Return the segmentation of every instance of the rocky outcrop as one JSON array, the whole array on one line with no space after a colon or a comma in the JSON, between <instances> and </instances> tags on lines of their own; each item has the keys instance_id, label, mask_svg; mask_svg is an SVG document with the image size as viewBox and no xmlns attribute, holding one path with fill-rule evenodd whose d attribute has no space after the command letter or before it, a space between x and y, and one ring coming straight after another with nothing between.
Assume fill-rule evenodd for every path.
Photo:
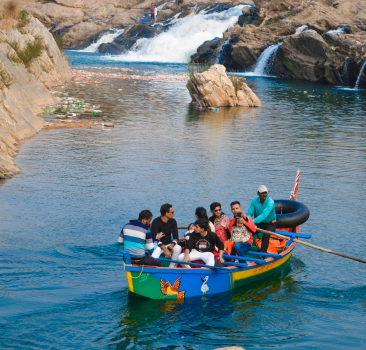
<instances>
[{"instance_id":1,"label":"rocky outcrop","mask_svg":"<svg viewBox=\"0 0 366 350\"><path fill-rule=\"evenodd\" d=\"M330 47L320 35L313 30L307 30L298 35L294 35L289 37L284 40L277 53L274 65L274 70L279 74L286 77L316 82L336 84L341 81L340 72L336 69L343 63L343 57Z\"/></svg>"},{"instance_id":2,"label":"rocky outcrop","mask_svg":"<svg viewBox=\"0 0 366 350\"><path fill-rule=\"evenodd\" d=\"M231 80L226 74L225 66L218 64L211 66L206 72L192 74L187 83L187 87L194 103L200 107L242 106L249 107L260 107L261 103L257 96L253 92L245 83L243 78L231 77Z\"/></svg>"},{"instance_id":3,"label":"rocky outcrop","mask_svg":"<svg viewBox=\"0 0 366 350\"><path fill-rule=\"evenodd\" d=\"M291 0L286 1L272 0L254 0L256 9L245 7L238 24L226 33L221 41L202 46L195 58L196 62L203 58L210 57L230 68L245 70L253 69L261 53L270 45L283 43L278 51L273 68L273 73L283 77L334 84L347 84L353 86L363 63L366 58L366 9L364 0L350 0L341 2L330 0L317 1L307 0ZM309 30L296 35L296 29L306 24ZM217 54L225 42L228 43L217 59ZM360 86L366 86L366 78L362 76ZM341 27L343 29L337 33L327 33ZM343 76L347 67L347 79ZM228 38L236 39L228 42ZM216 57L211 52L216 52Z\"/></svg>"},{"instance_id":4,"label":"rocky outcrop","mask_svg":"<svg viewBox=\"0 0 366 350\"><path fill-rule=\"evenodd\" d=\"M48 87L61 84L72 77L71 70L67 61L59 49L53 37L43 25L36 19L24 14L25 22L8 32L0 31L0 178L8 178L19 172L14 163L13 158L17 151L16 146L17 141L32 136L43 127L43 120L36 114L42 112L41 106L55 103Z\"/></svg>"},{"instance_id":5,"label":"rocky outcrop","mask_svg":"<svg viewBox=\"0 0 366 350\"><path fill-rule=\"evenodd\" d=\"M89 45L99 34L112 28L117 29L133 26L138 23L149 24L150 20L150 16L149 9L152 1L142 0L95 0L91 1L81 0L52 0L48 1L30 0L23 0L19 2L22 8L30 11L48 27L52 27L52 31L63 36L65 48L71 48L82 49ZM237 0L230 3L225 0L218 0L214 3L207 0L185 0L183 6L179 6L175 3L168 3L158 12L158 21L165 21L179 12L181 17L185 17L194 11L211 6L215 6L217 11L221 11L235 4L241 3ZM157 5L162 5L165 1L154 2ZM216 3L222 3L220 6Z\"/></svg>"},{"instance_id":6,"label":"rocky outcrop","mask_svg":"<svg viewBox=\"0 0 366 350\"><path fill-rule=\"evenodd\" d=\"M98 51L104 54L120 54L126 52L132 48L136 43L140 39L147 38L151 38L161 33L161 29L159 26L155 27L152 27L148 25L138 24L133 26L126 29L123 34L118 37L111 43L106 43L99 46Z\"/></svg>"}]
</instances>

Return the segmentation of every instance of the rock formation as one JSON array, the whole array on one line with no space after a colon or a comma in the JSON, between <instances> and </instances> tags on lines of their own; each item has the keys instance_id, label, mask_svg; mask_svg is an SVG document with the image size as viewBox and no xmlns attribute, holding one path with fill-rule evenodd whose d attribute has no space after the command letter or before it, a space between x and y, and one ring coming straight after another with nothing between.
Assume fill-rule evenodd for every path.
<instances>
[{"instance_id":1,"label":"rock formation","mask_svg":"<svg viewBox=\"0 0 366 350\"><path fill-rule=\"evenodd\" d=\"M231 79L227 76L225 66L218 64L211 66L207 71L192 74L187 83L187 87L194 103L201 107L212 107L231 106L260 107L261 103L257 96L253 92L245 83L243 78L231 77Z\"/></svg>"},{"instance_id":2,"label":"rock formation","mask_svg":"<svg viewBox=\"0 0 366 350\"><path fill-rule=\"evenodd\" d=\"M261 53L270 45L282 43L277 53L273 69L273 73L284 77L325 83L354 85L363 63L366 59L366 8L364 0L347 0L343 1L327 0L314 1L310 0L293 0L289 1L269 0L254 0L255 9L244 8L243 13L237 25L226 32L221 41L207 42L199 48L197 53L194 57L195 61L220 62L231 68L245 70L253 69ZM296 35L296 29L306 24L308 30ZM231 39L218 58L222 45L230 38ZM360 82L361 86L366 86L366 72ZM347 70L347 80L344 76L345 66Z\"/></svg>"},{"instance_id":3,"label":"rock formation","mask_svg":"<svg viewBox=\"0 0 366 350\"><path fill-rule=\"evenodd\" d=\"M67 61L59 49L52 35L38 20L24 12L22 12L22 21L18 22L14 28L8 32L0 31L0 178L8 178L19 172L14 163L13 158L17 151L15 146L17 141L32 136L43 127L43 119L36 115L42 111L41 106L54 103L53 97L47 88L61 84L72 78L72 73Z\"/></svg>"}]
</instances>

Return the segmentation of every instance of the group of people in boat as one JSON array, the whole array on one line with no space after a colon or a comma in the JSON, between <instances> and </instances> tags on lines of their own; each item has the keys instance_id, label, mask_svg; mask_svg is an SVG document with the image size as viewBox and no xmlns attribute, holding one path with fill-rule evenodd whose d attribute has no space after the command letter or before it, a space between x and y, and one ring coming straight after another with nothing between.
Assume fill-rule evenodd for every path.
<instances>
[{"instance_id":1,"label":"group of people in boat","mask_svg":"<svg viewBox=\"0 0 366 350\"><path fill-rule=\"evenodd\" d=\"M130 253L131 263L139 265L161 266L161 262L157 260L163 253L167 259L172 259L169 267L176 268L179 262L182 267L190 268L189 262L198 260L202 260L206 265L215 265L215 253L216 255L216 265L224 262L223 254L225 249L230 255L234 249L237 255L244 256L252 246L254 233L256 233L257 227L265 230L274 232L277 226L276 221L275 203L268 195L267 186L260 185L257 192L258 197L252 199L246 214L244 214L239 201L233 201L230 205L233 216L231 219L223 212L220 202L214 202L209 206L213 216L209 218L205 208L199 207L195 210L196 221L188 226L188 230L183 237L179 238L177 222L174 218L174 210L172 205L168 203L162 205L160 209L160 216L152 220L154 214L149 210L141 210L138 220L129 222L123 226L118 241L124 244L124 249ZM261 242L260 251L267 252L270 235L264 232Z\"/></svg>"}]
</instances>

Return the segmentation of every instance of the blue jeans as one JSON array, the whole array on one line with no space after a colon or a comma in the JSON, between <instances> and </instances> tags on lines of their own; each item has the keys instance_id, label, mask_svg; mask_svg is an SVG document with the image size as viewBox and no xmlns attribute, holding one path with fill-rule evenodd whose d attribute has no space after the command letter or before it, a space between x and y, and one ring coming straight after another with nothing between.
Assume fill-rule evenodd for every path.
<instances>
[{"instance_id":1,"label":"blue jeans","mask_svg":"<svg viewBox=\"0 0 366 350\"><path fill-rule=\"evenodd\" d=\"M250 250L251 246L250 244L246 242L242 243L243 242L237 242L239 243L235 243L235 249L238 255L239 256L243 256Z\"/></svg>"}]
</instances>

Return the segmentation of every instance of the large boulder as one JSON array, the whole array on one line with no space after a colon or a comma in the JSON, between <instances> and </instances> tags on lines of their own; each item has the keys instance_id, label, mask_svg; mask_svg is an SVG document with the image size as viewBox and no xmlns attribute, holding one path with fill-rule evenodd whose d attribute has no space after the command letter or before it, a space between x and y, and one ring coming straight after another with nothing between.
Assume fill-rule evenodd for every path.
<instances>
[{"instance_id":1,"label":"large boulder","mask_svg":"<svg viewBox=\"0 0 366 350\"><path fill-rule=\"evenodd\" d=\"M206 71L201 73L196 73L191 76L187 83L187 87L194 103L201 107L241 106L252 107L260 107L261 103L257 96L253 92L245 83L243 78L232 77L231 79L227 76L225 67L219 64L215 64Z\"/></svg>"},{"instance_id":2,"label":"large boulder","mask_svg":"<svg viewBox=\"0 0 366 350\"><path fill-rule=\"evenodd\" d=\"M107 54L120 54L126 52L132 48L136 43L140 39L144 39L151 38L161 33L161 27L159 26L153 27L149 25L137 24L127 29L111 43L102 44L98 49L100 53Z\"/></svg>"},{"instance_id":3,"label":"large boulder","mask_svg":"<svg viewBox=\"0 0 366 350\"><path fill-rule=\"evenodd\" d=\"M332 49L318 33L313 30L309 30L297 35L290 36L284 40L277 53L274 64L274 70L279 74L283 76L303 80L325 83L336 84L341 83L341 76L337 68L342 64L343 60L342 56L337 53L336 50Z\"/></svg>"}]
</instances>

